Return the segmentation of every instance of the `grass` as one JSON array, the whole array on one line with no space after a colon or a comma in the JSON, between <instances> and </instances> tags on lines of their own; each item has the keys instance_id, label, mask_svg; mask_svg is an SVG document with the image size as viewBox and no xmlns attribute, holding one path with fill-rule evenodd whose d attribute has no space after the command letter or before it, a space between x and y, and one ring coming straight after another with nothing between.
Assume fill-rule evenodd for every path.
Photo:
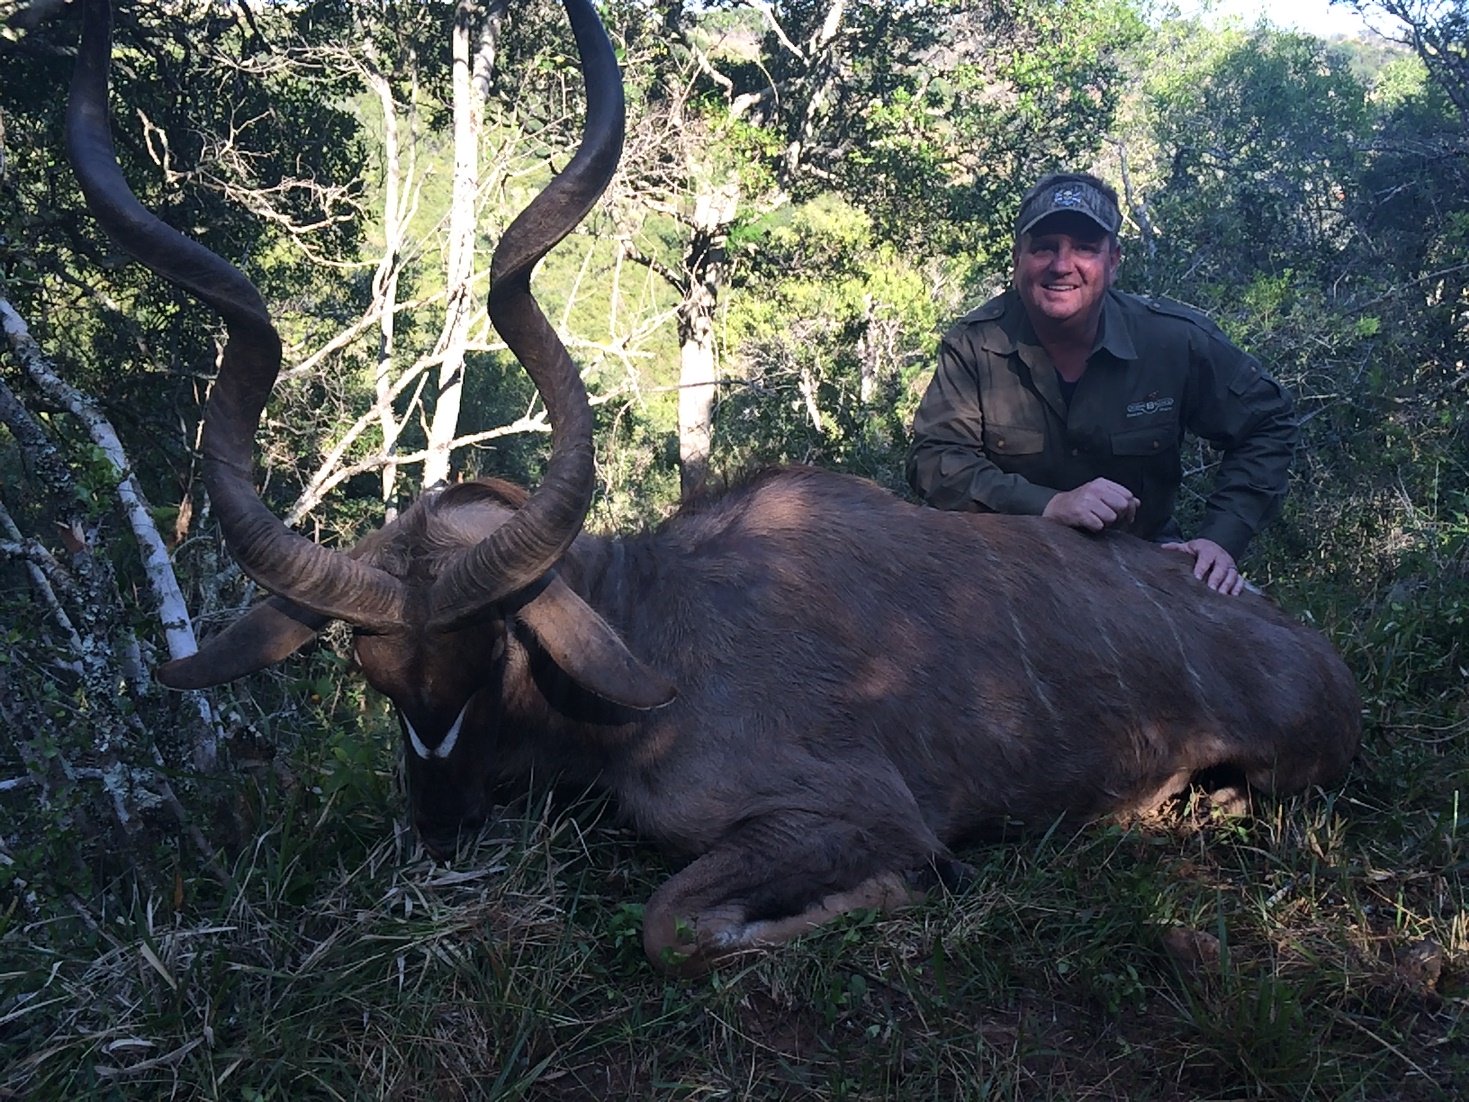
<instances>
[{"instance_id":1,"label":"grass","mask_svg":"<svg viewBox=\"0 0 1469 1102\"><path fill-rule=\"evenodd\" d=\"M226 884L184 872L163 890L142 870L32 922L12 908L0 944L0 1096L19 1098L495 1098L1452 1099L1469 1084L1465 829L1440 770L1448 744L1380 727L1344 791L1264 806L1250 819L1218 819L1187 803L1145 823L1106 825L966 853L980 874L971 889L892 916L855 915L778 952L751 956L699 981L666 980L645 966L638 938L639 905L669 868L659 856L610 824L600 805L528 805L497 823L447 867L427 862L395 819L399 806L387 783L357 785L348 797L266 785L251 794L267 824L235 856ZM1401 964L1412 949L1435 943L1442 971L1431 983ZM1218 950L1209 960L1167 950L1175 927Z\"/></svg>"}]
</instances>

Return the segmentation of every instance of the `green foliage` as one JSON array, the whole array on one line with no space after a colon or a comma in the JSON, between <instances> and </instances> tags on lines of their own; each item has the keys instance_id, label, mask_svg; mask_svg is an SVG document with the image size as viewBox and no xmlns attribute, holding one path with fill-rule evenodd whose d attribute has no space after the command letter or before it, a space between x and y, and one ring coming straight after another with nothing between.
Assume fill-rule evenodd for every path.
<instances>
[{"instance_id":1,"label":"green foliage","mask_svg":"<svg viewBox=\"0 0 1469 1102\"><path fill-rule=\"evenodd\" d=\"M978 273L992 279L1008 265L1011 224L1023 190L1045 171L1076 167L1095 154L1113 119L1124 85L1119 55L1141 35L1143 26L1131 5L1104 0L1065 4L1047 0L949 5L940 38L952 53L945 65L864 106L865 135L843 160L841 179L846 192L874 217L878 234L901 247L948 255L967 254Z\"/></svg>"},{"instance_id":2,"label":"green foliage","mask_svg":"<svg viewBox=\"0 0 1469 1102\"><path fill-rule=\"evenodd\" d=\"M1344 200L1359 170L1367 123L1364 87L1351 73L1344 56L1312 37L1264 28L1197 33L1193 28L1164 28L1160 36L1183 46L1165 67L1149 63L1142 108L1155 150L1157 186L1149 190L1148 208L1157 240L1145 240L1145 277L1152 288L1168 293L1249 271L1278 274L1287 267L1322 278L1335 271L1350 234Z\"/></svg>"},{"instance_id":3,"label":"green foliage","mask_svg":"<svg viewBox=\"0 0 1469 1102\"><path fill-rule=\"evenodd\" d=\"M931 350L927 336L940 322L928 276L891 245L877 238L870 216L832 195L797 206L766 228L759 254L751 259L748 284L763 288L760 296L743 297L726 322L730 341L741 349L741 384L727 388L718 411L716 453L729 474L769 462L804 462L850 470L900 488L907 430Z\"/></svg>"},{"instance_id":4,"label":"green foliage","mask_svg":"<svg viewBox=\"0 0 1469 1102\"><path fill-rule=\"evenodd\" d=\"M1371 88L1370 101L1376 110L1386 115L1406 107L1416 101L1422 101L1429 93L1427 72L1420 60L1409 56L1394 56L1376 73L1368 86Z\"/></svg>"},{"instance_id":5,"label":"green foliage","mask_svg":"<svg viewBox=\"0 0 1469 1102\"><path fill-rule=\"evenodd\" d=\"M130 104L130 113L114 124L119 157L130 184L149 208L227 257L251 257L250 269L269 297L314 296L341 283L315 265L316 256L287 248L286 225L315 227L303 236L319 254L348 247L358 227L352 180L361 159L354 122L333 104L341 90L324 74L309 82L294 68L259 64L278 47L206 4L131 7L119 14L113 80L115 102ZM122 257L97 235L62 157L62 107L78 25L73 8L3 58L7 75L0 92L0 263L6 294L71 383L95 395L125 439L151 443L135 455L136 473L157 496L171 500L188 477L193 421L216 356L216 322L209 311ZM241 193L255 197L255 210L240 206Z\"/></svg>"}]
</instances>

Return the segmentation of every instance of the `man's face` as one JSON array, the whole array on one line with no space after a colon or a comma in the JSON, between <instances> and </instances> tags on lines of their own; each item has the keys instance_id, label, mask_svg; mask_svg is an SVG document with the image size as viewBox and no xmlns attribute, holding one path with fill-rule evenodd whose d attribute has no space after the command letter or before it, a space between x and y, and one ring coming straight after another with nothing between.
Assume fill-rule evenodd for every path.
<instances>
[{"instance_id":1,"label":"man's face","mask_svg":"<svg viewBox=\"0 0 1469 1102\"><path fill-rule=\"evenodd\" d=\"M1053 323L1090 325L1100 314L1103 295L1113 282L1121 259L1120 249L1106 232L1089 219L1079 215L1061 214L1045 219L1017 243L1013 251L1014 283L1034 324L1044 319Z\"/></svg>"}]
</instances>

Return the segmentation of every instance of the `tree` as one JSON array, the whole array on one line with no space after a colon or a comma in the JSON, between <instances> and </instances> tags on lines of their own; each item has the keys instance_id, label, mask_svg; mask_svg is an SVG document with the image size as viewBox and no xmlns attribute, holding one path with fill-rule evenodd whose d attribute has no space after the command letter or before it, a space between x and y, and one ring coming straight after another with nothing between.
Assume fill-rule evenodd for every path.
<instances>
[{"instance_id":1,"label":"tree","mask_svg":"<svg viewBox=\"0 0 1469 1102\"><path fill-rule=\"evenodd\" d=\"M705 478L719 363L715 319L746 260L759 252L764 231L783 222L785 207L831 192L872 215L875 233L901 250L942 251L999 225L990 199L1001 194L1018 203L1022 177L1096 147L1115 99L1112 54L1137 23L1121 4L996 3L955 0L929 4L793 0L780 4L727 3L698 15L679 2L662 3L660 35L640 54L629 48L630 83L643 93L627 170L639 178L638 194L654 195L641 229L628 233L628 255L659 273L677 297L681 354L679 431L685 495ZM663 232L671 218L679 228L673 241ZM725 349L723 375L734 365Z\"/></svg>"},{"instance_id":2,"label":"tree","mask_svg":"<svg viewBox=\"0 0 1469 1102\"><path fill-rule=\"evenodd\" d=\"M725 328L737 350L739 378L728 382L719 409L716 438L717 466L731 474L759 462L804 462L858 472L898 489L903 485L903 455L913 407L931 366L932 338L953 303L944 288L950 264L908 255L878 236L871 215L828 193L793 206L774 226L765 227L730 305Z\"/></svg>"},{"instance_id":3,"label":"tree","mask_svg":"<svg viewBox=\"0 0 1469 1102\"><path fill-rule=\"evenodd\" d=\"M1469 54L1465 51L1469 42L1469 5L1463 0L1333 0L1355 10L1369 21L1382 14L1390 18L1386 32L1411 49L1421 60L1458 115L1462 128L1469 128Z\"/></svg>"},{"instance_id":4,"label":"tree","mask_svg":"<svg viewBox=\"0 0 1469 1102\"><path fill-rule=\"evenodd\" d=\"M1347 192L1358 171L1367 127L1363 87L1351 74L1346 57L1314 37L1262 27L1246 32L1230 26L1214 32L1177 24L1161 27L1147 57L1169 57L1167 67L1145 61L1150 71L1135 110L1134 130L1114 147L1127 172L1127 203L1142 234L1143 283L1152 290L1173 294L1180 288L1233 279L1241 272L1278 274L1285 268L1323 273L1334 268L1341 257Z\"/></svg>"},{"instance_id":5,"label":"tree","mask_svg":"<svg viewBox=\"0 0 1469 1102\"><path fill-rule=\"evenodd\" d=\"M61 154L60 111L75 23L60 17L51 23L9 24L25 32L0 44L8 77L0 91L0 315L7 342L0 349L0 620L8 654L24 654L0 673L1 789L28 789L50 818L5 833L23 859L4 863L34 897L85 884L94 867L105 875L161 831L193 836L203 854L213 854L167 779L181 761L212 770L222 728L209 701L160 694L150 681L154 636L178 654L192 646L192 632L162 538L182 539L190 520L188 432L178 432L179 411L193 408L197 381L213 358L212 325L179 296L132 268L119 267L110 246L95 236ZM259 257L294 239L308 256L350 237L355 215L349 192L314 185L352 160L351 128L342 113L306 99L285 74L251 63L251 31L211 5L129 8L122 22L116 84L133 109L133 126L120 128L118 146L127 173L152 204L218 248ZM277 291L307 294L317 275L310 265L279 264L273 271ZM211 574L201 584L217 597L220 582Z\"/></svg>"},{"instance_id":6,"label":"tree","mask_svg":"<svg viewBox=\"0 0 1469 1102\"><path fill-rule=\"evenodd\" d=\"M466 352L475 306L473 272L477 230L478 160L483 128L483 109L495 63L501 24L505 18L506 0L497 0L484 8L473 0L459 0L455 7L452 31L452 66L454 154L453 189L446 256L447 268L447 296L445 324L434 350L440 360L437 397L430 427L423 475L425 486L446 480L450 471L449 450L458 430Z\"/></svg>"}]
</instances>

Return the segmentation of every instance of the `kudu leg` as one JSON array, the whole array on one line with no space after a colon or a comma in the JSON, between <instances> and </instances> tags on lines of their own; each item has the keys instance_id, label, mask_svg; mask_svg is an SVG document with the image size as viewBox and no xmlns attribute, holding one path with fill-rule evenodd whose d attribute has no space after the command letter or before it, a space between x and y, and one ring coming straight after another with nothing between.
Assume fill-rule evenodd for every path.
<instances>
[{"instance_id":1,"label":"kudu leg","mask_svg":"<svg viewBox=\"0 0 1469 1102\"><path fill-rule=\"evenodd\" d=\"M805 813L789 813L751 821L664 883L654 894L645 908L643 939L645 953L656 967L685 975L703 972L725 957L748 950L781 944L843 913L867 907L887 911L925 897L919 885L951 881L959 867L920 821L875 826L828 819Z\"/></svg>"},{"instance_id":2,"label":"kudu leg","mask_svg":"<svg viewBox=\"0 0 1469 1102\"><path fill-rule=\"evenodd\" d=\"M1357 749L1357 739L1352 715L1339 720L1324 722L1304 722L1289 728L1271 741L1257 739L1225 756L1210 769L1204 771L1206 786L1215 805L1236 813L1249 810L1252 792L1272 796L1304 791L1319 785L1334 785L1340 781Z\"/></svg>"}]
</instances>

